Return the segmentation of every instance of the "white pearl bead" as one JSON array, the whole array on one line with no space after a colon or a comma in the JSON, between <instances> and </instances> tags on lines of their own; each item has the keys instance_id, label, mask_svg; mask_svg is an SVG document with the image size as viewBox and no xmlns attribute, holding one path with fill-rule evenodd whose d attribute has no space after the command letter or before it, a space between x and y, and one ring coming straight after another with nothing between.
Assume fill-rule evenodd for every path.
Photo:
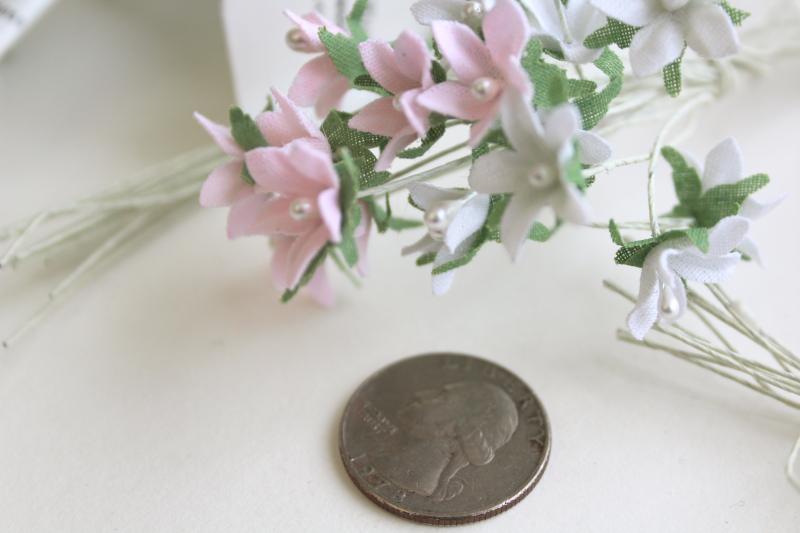
<instances>
[{"instance_id":1,"label":"white pearl bead","mask_svg":"<svg viewBox=\"0 0 800 533\"><path fill-rule=\"evenodd\" d=\"M659 302L659 310L661 317L670 320L674 320L680 317L681 313L681 304L671 288L662 284Z\"/></svg>"},{"instance_id":2,"label":"white pearl bead","mask_svg":"<svg viewBox=\"0 0 800 533\"><path fill-rule=\"evenodd\" d=\"M304 33L298 28L293 28L287 32L286 37L286 42L290 49L295 50L293 51L303 52L307 51L309 44L306 38Z\"/></svg>"},{"instance_id":3,"label":"white pearl bead","mask_svg":"<svg viewBox=\"0 0 800 533\"><path fill-rule=\"evenodd\" d=\"M292 202L289 209L291 218L297 221L301 221L307 219L311 214L313 210L313 205L308 199L300 198Z\"/></svg>"},{"instance_id":4,"label":"white pearl bead","mask_svg":"<svg viewBox=\"0 0 800 533\"><path fill-rule=\"evenodd\" d=\"M476 80L471 87L471 94L477 99L482 102L487 102L492 100L497 96L500 91L500 85L498 81L492 78L484 77Z\"/></svg>"},{"instance_id":5,"label":"white pearl bead","mask_svg":"<svg viewBox=\"0 0 800 533\"><path fill-rule=\"evenodd\" d=\"M485 13L484 5L479 1L466 1L463 10L463 15L466 20L480 20Z\"/></svg>"},{"instance_id":6,"label":"white pearl bead","mask_svg":"<svg viewBox=\"0 0 800 533\"><path fill-rule=\"evenodd\" d=\"M556 182L556 178L551 169L544 165L540 165L533 168L528 176L528 180L531 186L537 189L545 189L550 187Z\"/></svg>"},{"instance_id":7,"label":"white pearl bead","mask_svg":"<svg viewBox=\"0 0 800 533\"><path fill-rule=\"evenodd\" d=\"M393 108L398 111L402 111L401 98L400 96L394 96L392 102Z\"/></svg>"},{"instance_id":8,"label":"white pearl bead","mask_svg":"<svg viewBox=\"0 0 800 533\"><path fill-rule=\"evenodd\" d=\"M666 10L671 11L675 11L684 7L690 0L661 0L662 5Z\"/></svg>"},{"instance_id":9,"label":"white pearl bead","mask_svg":"<svg viewBox=\"0 0 800 533\"><path fill-rule=\"evenodd\" d=\"M447 208L444 206L435 206L434 208L426 212L424 220L430 235L437 240L443 240L449 225L449 214Z\"/></svg>"}]
</instances>

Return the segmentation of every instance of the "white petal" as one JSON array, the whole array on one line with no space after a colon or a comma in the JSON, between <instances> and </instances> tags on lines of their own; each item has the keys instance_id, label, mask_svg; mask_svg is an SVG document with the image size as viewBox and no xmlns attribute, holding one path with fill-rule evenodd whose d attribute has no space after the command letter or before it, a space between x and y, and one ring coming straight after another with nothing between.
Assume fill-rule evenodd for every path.
<instances>
[{"instance_id":1,"label":"white petal","mask_svg":"<svg viewBox=\"0 0 800 533\"><path fill-rule=\"evenodd\" d=\"M453 253L444 246L440 249L433 264L434 269L461 257L474 245L476 236L468 237ZM442 274L437 274L433 276L433 291L435 295L439 296L448 292L454 280L455 274L455 269Z\"/></svg>"},{"instance_id":2,"label":"white petal","mask_svg":"<svg viewBox=\"0 0 800 533\"><path fill-rule=\"evenodd\" d=\"M598 165L610 159L613 152L611 146L602 138L594 133L586 131L579 131L577 135L577 139L580 151L581 163L585 165Z\"/></svg>"},{"instance_id":3,"label":"white petal","mask_svg":"<svg viewBox=\"0 0 800 533\"><path fill-rule=\"evenodd\" d=\"M546 201L530 188L526 187L513 196L507 208L501 223L501 233L503 244L515 261L527 239L536 219L546 205Z\"/></svg>"},{"instance_id":4,"label":"white petal","mask_svg":"<svg viewBox=\"0 0 800 533\"><path fill-rule=\"evenodd\" d=\"M432 279L432 289L435 296L444 296L451 288L455 278L456 270L452 270L445 273L434 275Z\"/></svg>"},{"instance_id":5,"label":"white petal","mask_svg":"<svg viewBox=\"0 0 800 533\"><path fill-rule=\"evenodd\" d=\"M465 240L480 230L484 225L488 216L491 203L490 196L481 194L477 196L461 208L448 227L445 238L445 244L450 251L455 252Z\"/></svg>"},{"instance_id":6,"label":"white petal","mask_svg":"<svg viewBox=\"0 0 800 533\"><path fill-rule=\"evenodd\" d=\"M736 183L742 179L743 173L742 155L738 143L732 138L728 138L713 149L708 155L705 164L705 172L703 178L703 187L705 191L721 185Z\"/></svg>"},{"instance_id":7,"label":"white petal","mask_svg":"<svg viewBox=\"0 0 800 533\"><path fill-rule=\"evenodd\" d=\"M579 44L574 44L570 45L565 45L561 47L566 60L574 64L584 64L591 63L597 60L602 53L602 49L591 49Z\"/></svg>"},{"instance_id":8,"label":"white petal","mask_svg":"<svg viewBox=\"0 0 800 533\"><path fill-rule=\"evenodd\" d=\"M464 0L420 0L411 6L412 13L418 22L423 25L429 25L433 22L439 20L447 20L462 21L463 17Z\"/></svg>"},{"instance_id":9,"label":"white petal","mask_svg":"<svg viewBox=\"0 0 800 533\"><path fill-rule=\"evenodd\" d=\"M580 113L575 105L571 104L564 104L553 110L548 116L545 125L545 138L549 146L555 150L559 150L563 147L565 143L571 143L579 129L581 120Z\"/></svg>"},{"instance_id":10,"label":"white petal","mask_svg":"<svg viewBox=\"0 0 800 533\"><path fill-rule=\"evenodd\" d=\"M446 189L438 187L425 183L414 183L408 187L413 203L420 208L427 211L437 204L443 202L458 200L464 197L466 193L460 190Z\"/></svg>"},{"instance_id":11,"label":"white petal","mask_svg":"<svg viewBox=\"0 0 800 533\"><path fill-rule=\"evenodd\" d=\"M736 54L740 49L740 41L733 22L721 6L714 4L695 3L686 9L683 18L687 44L701 56L707 58L720 58Z\"/></svg>"},{"instance_id":12,"label":"white petal","mask_svg":"<svg viewBox=\"0 0 800 533\"><path fill-rule=\"evenodd\" d=\"M741 209L739 215L750 220L757 220L763 218L775 209L788 198L788 194L780 197L774 200L768 201L764 201L751 197L747 198L743 204Z\"/></svg>"},{"instance_id":13,"label":"white petal","mask_svg":"<svg viewBox=\"0 0 800 533\"><path fill-rule=\"evenodd\" d=\"M566 7L566 15L573 39L578 43L583 43L587 37L607 24L608 20L605 14L593 6L589 0L570 0ZM550 5L554 5L552 1Z\"/></svg>"},{"instance_id":14,"label":"white petal","mask_svg":"<svg viewBox=\"0 0 800 533\"><path fill-rule=\"evenodd\" d=\"M541 157L540 152L547 152L544 142L544 128L538 115L536 115L530 103L521 95L515 92L503 98L501 109L501 114L503 129L512 145L517 152L528 155L528 159L534 161Z\"/></svg>"},{"instance_id":15,"label":"white petal","mask_svg":"<svg viewBox=\"0 0 800 533\"><path fill-rule=\"evenodd\" d=\"M416 253L425 254L439 251L442 247L442 243L434 240L428 233L421 240L414 244L402 249L402 255L405 256L416 254Z\"/></svg>"},{"instance_id":16,"label":"white petal","mask_svg":"<svg viewBox=\"0 0 800 533\"><path fill-rule=\"evenodd\" d=\"M761 253L759 247L756 242L752 239L748 237L740 244L739 249L742 253L746 255L758 265L763 268L765 267L765 263Z\"/></svg>"},{"instance_id":17,"label":"white petal","mask_svg":"<svg viewBox=\"0 0 800 533\"><path fill-rule=\"evenodd\" d=\"M586 198L575 185L565 182L563 191L559 194L554 196L553 207L558 217L563 220L580 225L586 225L592 220L592 210Z\"/></svg>"},{"instance_id":18,"label":"white petal","mask_svg":"<svg viewBox=\"0 0 800 533\"><path fill-rule=\"evenodd\" d=\"M503 194L515 191L531 169L531 162L518 153L508 150L499 150L480 157L473 165L469 179L470 186L478 192L486 194Z\"/></svg>"},{"instance_id":19,"label":"white petal","mask_svg":"<svg viewBox=\"0 0 800 533\"><path fill-rule=\"evenodd\" d=\"M535 36L544 34L549 35L558 41L563 41L565 37L563 31L559 14L553 1L530 0L522 0L522 3L533 16L532 24Z\"/></svg>"},{"instance_id":20,"label":"white petal","mask_svg":"<svg viewBox=\"0 0 800 533\"><path fill-rule=\"evenodd\" d=\"M646 77L661 72L663 68L680 57L685 45L684 36L681 26L672 15L668 14L660 17L651 24L638 31L633 39L630 49L630 58L634 73L637 77Z\"/></svg>"},{"instance_id":21,"label":"white petal","mask_svg":"<svg viewBox=\"0 0 800 533\"><path fill-rule=\"evenodd\" d=\"M732 216L721 220L711 231L709 235L709 242L710 246L708 256L723 256L738 248L749 232L751 225L749 220L740 216Z\"/></svg>"},{"instance_id":22,"label":"white petal","mask_svg":"<svg viewBox=\"0 0 800 533\"><path fill-rule=\"evenodd\" d=\"M628 327L632 335L639 340L643 340L647 334L657 322L659 314L658 309L660 294L659 280L657 270L651 265L645 264L640 279L640 289L637 303L634 309L629 315L627 321Z\"/></svg>"},{"instance_id":23,"label":"white petal","mask_svg":"<svg viewBox=\"0 0 800 533\"><path fill-rule=\"evenodd\" d=\"M666 11L659 0L591 0L592 5L610 17L614 18L632 26L644 26L650 23L659 15Z\"/></svg>"},{"instance_id":24,"label":"white petal","mask_svg":"<svg viewBox=\"0 0 800 533\"><path fill-rule=\"evenodd\" d=\"M674 255L669 258L669 265L679 276L686 280L701 283L720 283L727 280L741 261L741 256L737 253L729 254L722 256L706 256L688 251L683 253Z\"/></svg>"}]
</instances>

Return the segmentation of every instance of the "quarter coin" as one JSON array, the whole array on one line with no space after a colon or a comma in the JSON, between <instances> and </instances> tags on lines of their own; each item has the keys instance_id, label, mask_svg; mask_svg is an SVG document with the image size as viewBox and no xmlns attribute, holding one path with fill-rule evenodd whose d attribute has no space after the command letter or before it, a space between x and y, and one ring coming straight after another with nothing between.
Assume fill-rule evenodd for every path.
<instances>
[{"instance_id":1,"label":"quarter coin","mask_svg":"<svg viewBox=\"0 0 800 533\"><path fill-rule=\"evenodd\" d=\"M492 517L512 507L530 493L542 476L549 458L551 443L549 423L542 404L529 387L513 373L486 360L458 354L430 354L403 360L382 370L363 383L350 399L342 419L340 433L340 452L346 471L359 490L376 504L397 515L417 522L439 525L467 524Z\"/></svg>"}]
</instances>

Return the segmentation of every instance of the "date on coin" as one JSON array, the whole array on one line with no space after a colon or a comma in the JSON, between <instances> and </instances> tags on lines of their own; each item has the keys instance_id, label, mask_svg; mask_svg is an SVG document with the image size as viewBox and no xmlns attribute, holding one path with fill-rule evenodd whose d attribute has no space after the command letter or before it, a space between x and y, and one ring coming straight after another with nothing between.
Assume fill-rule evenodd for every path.
<instances>
[{"instance_id":1,"label":"date on coin","mask_svg":"<svg viewBox=\"0 0 800 533\"><path fill-rule=\"evenodd\" d=\"M440 525L466 524L490 518L510 508L527 496L541 478L549 459L551 440L548 419L540 401L527 385L509 371L483 359L455 354L431 354L400 361L369 378L353 395L343 415L340 433L340 452L346 471L359 489L373 502L396 515L418 522Z\"/></svg>"}]
</instances>

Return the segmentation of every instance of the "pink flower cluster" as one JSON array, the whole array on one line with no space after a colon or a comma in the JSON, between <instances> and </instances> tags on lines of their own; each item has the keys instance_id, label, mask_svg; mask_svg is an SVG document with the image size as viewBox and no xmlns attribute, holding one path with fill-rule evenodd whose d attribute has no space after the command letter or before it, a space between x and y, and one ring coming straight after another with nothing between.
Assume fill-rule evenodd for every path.
<instances>
[{"instance_id":1,"label":"pink flower cluster","mask_svg":"<svg viewBox=\"0 0 800 533\"><path fill-rule=\"evenodd\" d=\"M269 146L245 152L236 142L229 129L213 122L198 114L197 119L223 151L234 159L213 171L202 188L200 202L203 207L229 207L228 234L231 239L246 236L265 235L270 237L274 246L272 269L273 280L278 290L290 290L297 287L310 264L328 243L339 243L342 237L342 216L339 200L340 186L329 145L318 128L298 109L297 105L278 91L272 92L279 109L259 115L255 121ZM333 305L333 294L324 270L320 267L308 287L313 297L323 305ZM356 234L361 250L365 252L370 228L369 218L365 212ZM255 183L249 186L243 178L245 163ZM363 252L360 272L365 270Z\"/></svg>"}]
</instances>

